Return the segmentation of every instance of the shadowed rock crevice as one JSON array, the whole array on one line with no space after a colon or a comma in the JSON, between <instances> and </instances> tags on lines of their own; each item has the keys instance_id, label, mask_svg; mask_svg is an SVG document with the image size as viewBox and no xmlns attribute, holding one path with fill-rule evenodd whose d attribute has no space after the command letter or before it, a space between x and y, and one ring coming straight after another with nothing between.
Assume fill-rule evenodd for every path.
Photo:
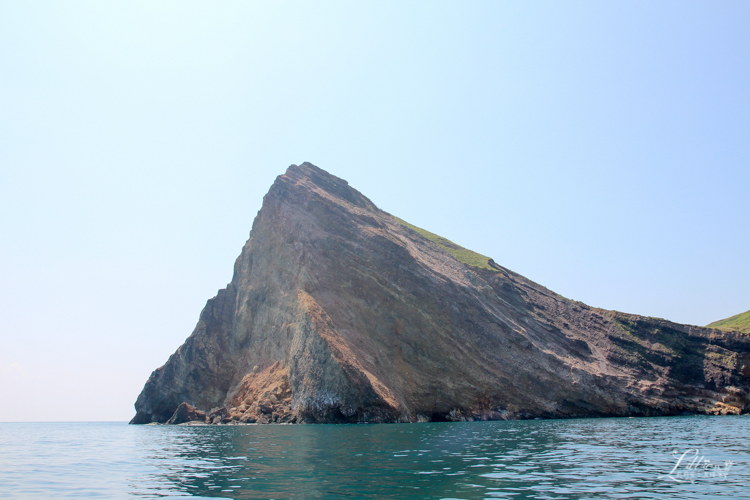
<instances>
[{"instance_id":1,"label":"shadowed rock crevice","mask_svg":"<svg viewBox=\"0 0 750 500\"><path fill-rule=\"evenodd\" d=\"M565 298L497 264L493 260L387 214L343 180L307 163L290 167L271 187L255 220L249 238L236 261L232 281L207 303L192 334L162 367L152 373L137 401L133 423L216 424L350 422L409 422L644 415L674 415L686 413L735 414L749 411L750 343L746 334L677 324L663 320L598 309Z\"/></svg>"}]
</instances>

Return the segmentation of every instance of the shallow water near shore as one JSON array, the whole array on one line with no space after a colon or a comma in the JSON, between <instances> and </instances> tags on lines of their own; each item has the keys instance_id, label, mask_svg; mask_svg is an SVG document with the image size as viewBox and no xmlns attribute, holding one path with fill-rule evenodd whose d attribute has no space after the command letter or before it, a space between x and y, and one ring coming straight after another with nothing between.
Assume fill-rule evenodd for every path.
<instances>
[{"instance_id":1,"label":"shallow water near shore","mask_svg":"<svg viewBox=\"0 0 750 500\"><path fill-rule=\"evenodd\" d=\"M750 417L695 417L599 419L365 425L129 426L124 423L0 423L0 497L16 499L57 498L277 498L422 498L447 499L510 498L514 499L649 498L673 499L750 498Z\"/></svg>"}]
</instances>

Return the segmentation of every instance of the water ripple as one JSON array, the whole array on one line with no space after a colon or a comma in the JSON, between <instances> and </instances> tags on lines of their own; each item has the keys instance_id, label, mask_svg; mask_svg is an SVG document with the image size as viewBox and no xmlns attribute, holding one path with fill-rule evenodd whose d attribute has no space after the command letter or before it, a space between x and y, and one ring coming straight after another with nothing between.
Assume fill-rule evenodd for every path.
<instances>
[{"instance_id":1,"label":"water ripple","mask_svg":"<svg viewBox=\"0 0 750 500\"><path fill-rule=\"evenodd\" d=\"M234 499L289 498L579 499L584 498L621 499L646 498L669 499L748 498L750 417L691 417L636 419L614 419L334 426L129 426L117 423L0 424L0 495L4 498L230 498ZM698 468L686 469L692 455L684 455L681 467L669 477L680 456L693 449L702 457ZM710 467L732 462L728 471Z\"/></svg>"}]
</instances>

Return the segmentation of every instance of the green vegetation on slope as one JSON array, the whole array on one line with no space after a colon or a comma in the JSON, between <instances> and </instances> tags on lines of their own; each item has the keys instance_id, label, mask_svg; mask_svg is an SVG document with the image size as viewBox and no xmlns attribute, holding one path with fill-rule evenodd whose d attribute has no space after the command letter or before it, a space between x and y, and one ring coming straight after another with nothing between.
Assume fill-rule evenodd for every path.
<instances>
[{"instance_id":1,"label":"green vegetation on slope","mask_svg":"<svg viewBox=\"0 0 750 500\"><path fill-rule=\"evenodd\" d=\"M746 312L721 320L709 324L707 327L711 327L727 331L738 331L746 333L750 333L750 311L746 311Z\"/></svg>"},{"instance_id":2,"label":"green vegetation on slope","mask_svg":"<svg viewBox=\"0 0 750 500\"><path fill-rule=\"evenodd\" d=\"M413 225L399 218L394 216L397 221L404 226L413 230L429 240L437 244L451 254L457 260L463 263L471 266L494 271L499 270L489 265L490 258L462 247L440 236Z\"/></svg>"}]
</instances>

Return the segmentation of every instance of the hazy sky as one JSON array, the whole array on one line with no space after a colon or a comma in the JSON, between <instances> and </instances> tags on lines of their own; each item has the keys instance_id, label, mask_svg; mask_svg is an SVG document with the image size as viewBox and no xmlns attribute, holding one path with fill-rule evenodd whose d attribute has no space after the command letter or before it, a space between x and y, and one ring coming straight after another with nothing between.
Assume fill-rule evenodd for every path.
<instances>
[{"instance_id":1,"label":"hazy sky","mask_svg":"<svg viewBox=\"0 0 750 500\"><path fill-rule=\"evenodd\" d=\"M596 306L700 325L750 309L750 1L500 2L248 2L25 2L0 0L0 260L0 420L128 420L145 379L189 336L207 299L226 285L266 190L290 164L309 161L346 180L384 210L481 253L563 295Z\"/></svg>"}]
</instances>

